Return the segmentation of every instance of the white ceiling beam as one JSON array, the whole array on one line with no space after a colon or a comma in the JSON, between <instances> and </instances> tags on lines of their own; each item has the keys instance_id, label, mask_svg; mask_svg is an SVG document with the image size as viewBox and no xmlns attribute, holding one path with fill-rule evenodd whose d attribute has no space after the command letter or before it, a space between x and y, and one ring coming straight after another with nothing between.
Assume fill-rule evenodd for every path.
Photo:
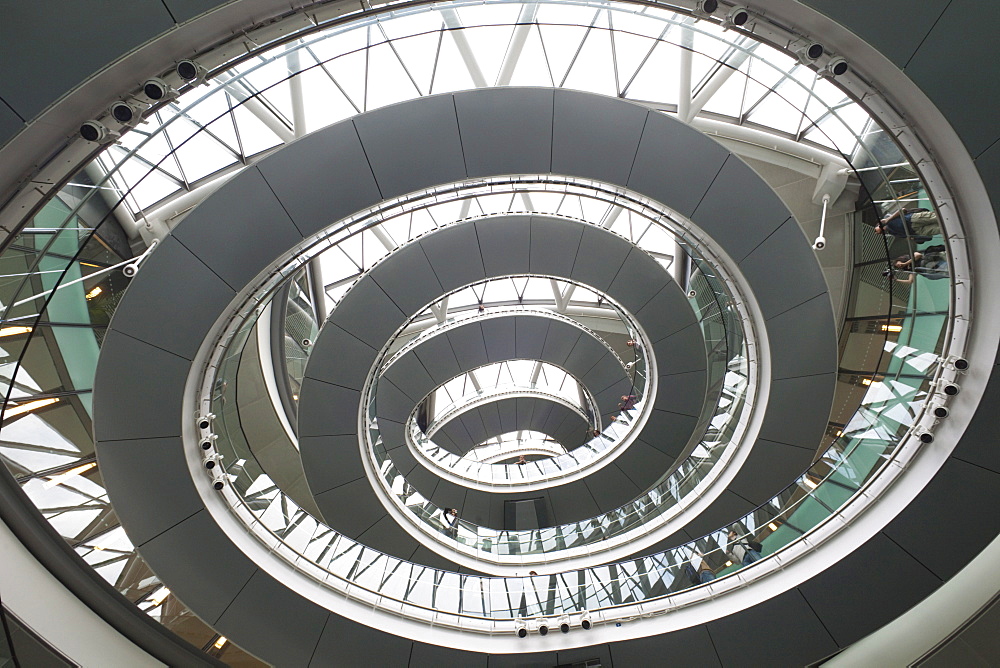
<instances>
[{"instance_id":1,"label":"white ceiling beam","mask_svg":"<svg viewBox=\"0 0 1000 668\"><path fill-rule=\"evenodd\" d=\"M487 87L487 82L472 50L464 30L464 26L461 21L456 10L446 8L441 11L445 24L449 31L469 72L475 86L481 88Z\"/></svg>"},{"instance_id":2,"label":"white ceiling beam","mask_svg":"<svg viewBox=\"0 0 1000 668\"><path fill-rule=\"evenodd\" d=\"M518 24L515 28L507 51L497 79L497 86L505 86L509 85L536 17L538 5L533 3L522 6L518 19Z\"/></svg>"}]
</instances>

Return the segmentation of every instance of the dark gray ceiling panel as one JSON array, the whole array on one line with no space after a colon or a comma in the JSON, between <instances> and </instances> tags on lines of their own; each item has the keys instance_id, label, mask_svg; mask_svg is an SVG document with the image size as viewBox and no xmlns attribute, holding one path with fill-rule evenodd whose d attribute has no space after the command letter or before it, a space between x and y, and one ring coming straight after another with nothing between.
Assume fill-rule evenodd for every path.
<instances>
[{"instance_id":1,"label":"dark gray ceiling panel","mask_svg":"<svg viewBox=\"0 0 1000 668\"><path fill-rule=\"evenodd\" d=\"M260 163L260 172L302 234L307 237L343 218L377 203L381 197L353 123L342 122L314 133L298 141L287 150L279 151Z\"/></svg>"},{"instance_id":2,"label":"dark gray ceiling panel","mask_svg":"<svg viewBox=\"0 0 1000 668\"><path fill-rule=\"evenodd\" d=\"M493 276L527 274L529 269L530 233L530 217L525 215L512 215L474 221L475 227L481 249L486 275Z\"/></svg>"},{"instance_id":3,"label":"dark gray ceiling panel","mask_svg":"<svg viewBox=\"0 0 1000 668\"><path fill-rule=\"evenodd\" d=\"M609 353L599 360L587 373L581 380L586 387L593 393L597 393L621 381L625 372L619 359Z\"/></svg>"},{"instance_id":4,"label":"dark gray ceiling panel","mask_svg":"<svg viewBox=\"0 0 1000 668\"><path fill-rule=\"evenodd\" d=\"M463 501L462 505L458 506L461 518L481 526L497 526L492 524L490 515L492 502L491 495L483 494L468 493Z\"/></svg>"},{"instance_id":5,"label":"dark gray ceiling panel","mask_svg":"<svg viewBox=\"0 0 1000 668\"><path fill-rule=\"evenodd\" d=\"M584 230L573 266L572 277L583 284L606 292L631 251L631 244L620 238L588 225Z\"/></svg>"},{"instance_id":6,"label":"dark gray ceiling panel","mask_svg":"<svg viewBox=\"0 0 1000 668\"><path fill-rule=\"evenodd\" d=\"M427 372L418 358L411 354L405 354L395 360L382 376L391 382L407 396L412 400L411 408L425 397L437 384Z\"/></svg>"},{"instance_id":7,"label":"dark gray ceiling panel","mask_svg":"<svg viewBox=\"0 0 1000 668\"><path fill-rule=\"evenodd\" d=\"M460 417L460 420L464 426L473 444L477 444L481 443L491 436L496 434L490 434L485 427L485 423L481 415L481 407L467 412Z\"/></svg>"},{"instance_id":8,"label":"dark gray ceiling panel","mask_svg":"<svg viewBox=\"0 0 1000 668\"><path fill-rule=\"evenodd\" d=\"M575 521L594 516L601 512L601 508L597 504L583 480L550 488L548 492L551 510L553 515L550 519L550 524L561 524Z\"/></svg>"},{"instance_id":9,"label":"dark gray ceiling panel","mask_svg":"<svg viewBox=\"0 0 1000 668\"><path fill-rule=\"evenodd\" d=\"M336 508L341 511L326 517L328 524L337 531L348 536L358 536L373 525L386 514L385 509L372 490L370 481L364 479L354 481L325 492L314 495L321 509Z\"/></svg>"},{"instance_id":10,"label":"dark gray ceiling panel","mask_svg":"<svg viewBox=\"0 0 1000 668\"><path fill-rule=\"evenodd\" d=\"M393 517L386 515L357 538L363 545L390 555L402 557L412 554L420 544L402 528Z\"/></svg>"},{"instance_id":11,"label":"dark gray ceiling panel","mask_svg":"<svg viewBox=\"0 0 1000 668\"><path fill-rule=\"evenodd\" d=\"M658 409L654 409L650 414L643 432L643 440L675 459L685 448L697 421L696 417L671 412Z\"/></svg>"},{"instance_id":12,"label":"dark gray ceiling panel","mask_svg":"<svg viewBox=\"0 0 1000 668\"><path fill-rule=\"evenodd\" d=\"M363 478L365 474L363 463L358 453L359 444L357 435L341 435L337 436L305 436L300 438L300 451L304 469L310 472L308 479L310 488L314 495L344 484ZM329 465L332 461L336 465Z\"/></svg>"},{"instance_id":13,"label":"dark gray ceiling panel","mask_svg":"<svg viewBox=\"0 0 1000 668\"><path fill-rule=\"evenodd\" d=\"M178 437L98 442L97 451L101 474L107 485L114 490L116 499L126 501L125 507L118 509L118 514L133 544L140 545L191 516L203 507L190 475L183 452L183 443Z\"/></svg>"},{"instance_id":14,"label":"dark gray ceiling panel","mask_svg":"<svg viewBox=\"0 0 1000 668\"><path fill-rule=\"evenodd\" d=\"M827 290L820 267L811 253L803 252L809 245L800 226L792 218L783 224L738 264L744 275L754 287L754 294L765 318L769 319L811 299ZM776 263L780 263L782 276L794 276L796 280L774 281Z\"/></svg>"},{"instance_id":15,"label":"dark gray ceiling panel","mask_svg":"<svg viewBox=\"0 0 1000 668\"><path fill-rule=\"evenodd\" d=\"M332 666L406 666L413 644L410 640L379 631L331 613L309 665L313 668L326 668Z\"/></svg>"},{"instance_id":16,"label":"dark gray ceiling panel","mask_svg":"<svg viewBox=\"0 0 1000 668\"><path fill-rule=\"evenodd\" d=\"M716 650L723 666L801 666L834 653L838 648L819 620L796 589L763 602L745 611L711 622L707 626ZM773 637L774 629L782 629L780 643L762 642L764 637Z\"/></svg>"},{"instance_id":17,"label":"dark gray ceiling panel","mask_svg":"<svg viewBox=\"0 0 1000 668\"><path fill-rule=\"evenodd\" d=\"M790 213L777 195L768 187L763 187L761 178L748 166L734 155L730 155L709 189L690 218L725 249L730 257L739 262L785 221L790 219Z\"/></svg>"},{"instance_id":18,"label":"dark gray ceiling panel","mask_svg":"<svg viewBox=\"0 0 1000 668\"><path fill-rule=\"evenodd\" d=\"M828 423L833 397L836 373L772 381L768 403L768 409L758 436L762 439L770 440L815 450L818 446ZM801 401L802 397L808 397L812 400L808 402ZM793 408L793 411L781 410Z\"/></svg>"},{"instance_id":19,"label":"dark gray ceiling panel","mask_svg":"<svg viewBox=\"0 0 1000 668\"><path fill-rule=\"evenodd\" d=\"M641 249L633 247L609 289L609 294L614 295L618 302L632 313L637 313L641 309L652 299L655 294L673 282L666 270Z\"/></svg>"},{"instance_id":20,"label":"dark gray ceiling panel","mask_svg":"<svg viewBox=\"0 0 1000 668\"><path fill-rule=\"evenodd\" d=\"M481 321L482 332L486 347L489 362L492 363L515 358L515 317L503 317L501 318L489 318Z\"/></svg>"},{"instance_id":21,"label":"dark gray ceiling panel","mask_svg":"<svg viewBox=\"0 0 1000 668\"><path fill-rule=\"evenodd\" d=\"M625 395L633 394L634 384L627 378L623 378L600 392L594 395L594 398L602 415L607 415L617 413L622 402L621 397Z\"/></svg>"},{"instance_id":22,"label":"dark gray ceiling panel","mask_svg":"<svg viewBox=\"0 0 1000 668\"><path fill-rule=\"evenodd\" d=\"M163 581L171 583L172 591L190 607L198 609L201 617L209 624L214 624L257 570L256 565L229 540L206 511L202 510L141 546L141 554ZM225 564L225 568L211 569L204 567L207 554L218 563ZM196 545L199 549L190 549Z\"/></svg>"},{"instance_id":23,"label":"dark gray ceiling panel","mask_svg":"<svg viewBox=\"0 0 1000 668\"><path fill-rule=\"evenodd\" d=\"M488 655L484 654L463 651L421 643L414 643L409 663L407 668L487 668Z\"/></svg>"},{"instance_id":24,"label":"dark gray ceiling panel","mask_svg":"<svg viewBox=\"0 0 1000 668\"><path fill-rule=\"evenodd\" d=\"M501 426L504 431L500 433L507 433L517 430L517 416L515 404L512 400L503 400L505 401L493 402L500 417Z\"/></svg>"},{"instance_id":25,"label":"dark gray ceiling panel","mask_svg":"<svg viewBox=\"0 0 1000 668\"><path fill-rule=\"evenodd\" d=\"M116 311L110 327L189 359L193 359L208 331L224 308L236 296L234 291L173 236L167 236L143 264L142 273L147 280L131 282L128 289L129 297ZM180 294L197 296L197 299L179 300L175 297Z\"/></svg>"},{"instance_id":26,"label":"dark gray ceiling panel","mask_svg":"<svg viewBox=\"0 0 1000 668\"><path fill-rule=\"evenodd\" d=\"M700 537L736 521L754 509L756 506L728 490L724 490L709 508L685 526L685 532L693 537Z\"/></svg>"},{"instance_id":27,"label":"dark gray ceiling panel","mask_svg":"<svg viewBox=\"0 0 1000 668\"><path fill-rule=\"evenodd\" d=\"M666 473L675 460L658 449L641 440L636 440L629 446L627 456L621 456L613 462L634 482L639 482L647 487L646 481L651 478L655 480L661 475Z\"/></svg>"},{"instance_id":28,"label":"dark gray ceiling panel","mask_svg":"<svg viewBox=\"0 0 1000 668\"><path fill-rule=\"evenodd\" d=\"M330 315L329 321L335 324L375 349L381 349L390 336L401 326L407 317L372 279L366 275L355 284Z\"/></svg>"},{"instance_id":29,"label":"dark gray ceiling panel","mask_svg":"<svg viewBox=\"0 0 1000 668\"><path fill-rule=\"evenodd\" d=\"M345 388L309 378L304 378L300 392L298 431L299 437L350 434L357 434L360 399L360 391Z\"/></svg>"},{"instance_id":30,"label":"dark gray ceiling panel","mask_svg":"<svg viewBox=\"0 0 1000 668\"><path fill-rule=\"evenodd\" d=\"M655 402L656 407L664 410L696 417L700 415L705 400L706 388L706 374L703 370L685 373L660 375Z\"/></svg>"},{"instance_id":31,"label":"dark gray ceiling panel","mask_svg":"<svg viewBox=\"0 0 1000 668\"><path fill-rule=\"evenodd\" d=\"M619 507L634 499L644 491L637 486L619 469L612 464L602 468L598 471L587 477L586 482L591 493L600 508L606 511Z\"/></svg>"},{"instance_id":32,"label":"dark gray ceiling panel","mask_svg":"<svg viewBox=\"0 0 1000 668\"><path fill-rule=\"evenodd\" d=\"M562 277L571 277L576 254L583 232L584 226L575 221L536 216L531 218L530 233L530 254L529 263L530 271L535 274Z\"/></svg>"},{"instance_id":33,"label":"dark gray ceiling panel","mask_svg":"<svg viewBox=\"0 0 1000 668\"><path fill-rule=\"evenodd\" d=\"M970 512L969 508L996 508L1000 503L1000 482L996 473L951 457L916 499L882 531L943 581L952 577L967 563L960 555L976 556L1000 531L1000 512ZM990 419L995 429L996 419L993 415ZM989 442L996 444L995 438Z\"/></svg>"},{"instance_id":34,"label":"dark gray ceiling panel","mask_svg":"<svg viewBox=\"0 0 1000 668\"><path fill-rule=\"evenodd\" d=\"M859 548L839 561L835 570L816 575L799 586L799 590L839 646L846 647L891 621L930 594L940 585L941 581L899 546L880 532ZM858 600L844 592L844 582L849 582L856 592L864 592L864 615L858 614Z\"/></svg>"},{"instance_id":35,"label":"dark gray ceiling panel","mask_svg":"<svg viewBox=\"0 0 1000 668\"><path fill-rule=\"evenodd\" d=\"M530 398L517 397L513 400L515 404L517 422L519 426L523 424L531 426L531 418L535 405L535 401Z\"/></svg>"},{"instance_id":36,"label":"dark gray ceiling panel","mask_svg":"<svg viewBox=\"0 0 1000 668\"><path fill-rule=\"evenodd\" d=\"M219 631L227 635L240 637L241 647L256 655L281 657L283 666L307 666L321 635L329 613L318 605L312 603L262 571L258 570L215 624ZM266 610L269 614L260 614Z\"/></svg>"},{"instance_id":37,"label":"dark gray ceiling panel","mask_svg":"<svg viewBox=\"0 0 1000 668\"><path fill-rule=\"evenodd\" d=\"M25 122L8 106L0 98L0 148L25 127Z\"/></svg>"},{"instance_id":38,"label":"dark gray ceiling panel","mask_svg":"<svg viewBox=\"0 0 1000 668\"><path fill-rule=\"evenodd\" d=\"M555 91L552 151L552 172L597 179L617 184L627 183L648 111L636 105L623 105L616 99L560 89Z\"/></svg>"},{"instance_id":39,"label":"dark gray ceiling panel","mask_svg":"<svg viewBox=\"0 0 1000 668\"><path fill-rule=\"evenodd\" d=\"M466 488L460 486L447 480L442 479L438 484L434 494L435 502L439 507L455 508L460 509L460 514L462 513L466 500Z\"/></svg>"},{"instance_id":40,"label":"dark gray ceiling panel","mask_svg":"<svg viewBox=\"0 0 1000 668\"><path fill-rule=\"evenodd\" d=\"M641 322L651 341L657 341L678 331L688 326L694 321L695 317L686 297L676 282L672 282L654 295L635 315L636 319Z\"/></svg>"},{"instance_id":41,"label":"dark gray ceiling panel","mask_svg":"<svg viewBox=\"0 0 1000 668\"><path fill-rule=\"evenodd\" d=\"M633 168L627 186L674 209L684 216L691 217L730 154L722 145L705 141L705 135L670 116L662 114L650 114L643 132Z\"/></svg>"},{"instance_id":42,"label":"dark gray ceiling panel","mask_svg":"<svg viewBox=\"0 0 1000 668\"><path fill-rule=\"evenodd\" d=\"M973 419L959 443L951 455L955 458L980 466L996 472L1000 472L1000 448L995 447L997 428L995 417L980 413ZM992 374L980 401L981 406L1000 405L1000 376L997 372L1000 368L994 365Z\"/></svg>"},{"instance_id":43,"label":"dark gray ceiling panel","mask_svg":"<svg viewBox=\"0 0 1000 668\"><path fill-rule=\"evenodd\" d=\"M433 499L436 488L441 479L436 472L430 471L422 465L418 464L407 475L407 481L426 498ZM461 452L459 447L455 452Z\"/></svg>"},{"instance_id":44,"label":"dark gray ceiling panel","mask_svg":"<svg viewBox=\"0 0 1000 668\"><path fill-rule=\"evenodd\" d=\"M436 432L433 439L436 444L457 454L463 454L469 451L476 443L461 419L454 419Z\"/></svg>"},{"instance_id":45,"label":"dark gray ceiling panel","mask_svg":"<svg viewBox=\"0 0 1000 668\"><path fill-rule=\"evenodd\" d=\"M824 293L769 320L767 326L770 349L776 353L771 355L771 376L776 379L824 373L838 366L836 342L828 333L835 330L832 309L828 293Z\"/></svg>"},{"instance_id":46,"label":"dark gray ceiling panel","mask_svg":"<svg viewBox=\"0 0 1000 668\"><path fill-rule=\"evenodd\" d=\"M705 344L700 324L694 323L654 343L653 348L658 364L658 374L663 375L677 374L706 369L705 350Z\"/></svg>"},{"instance_id":47,"label":"dark gray ceiling panel","mask_svg":"<svg viewBox=\"0 0 1000 668\"><path fill-rule=\"evenodd\" d=\"M747 461L730 484L729 489L755 504L763 504L803 473L811 463L816 450L758 439L755 443Z\"/></svg>"},{"instance_id":48,"label":"dark gray ceiling panel","mask_svg":"<svg viewBox=\"0 0 1000 668\"><path fill-rule=\"evenodd\" d=\"M542 351L542 358L565 368L565 362L584 332L564 322L552 321L550 325Z\"/></svg>"},{"instance_id":49,"label":"dark gray ceiling panel","mask_svg":"<svg viewBox=\"0 0 1000 668\"><path fill-rule=\"evenodd\" d=\"M599 661L602 668L614 668L610 651L610 645L597 645L566 650L560 650L557 652L558 660L557 666L580 664L584 664L595 659ZM628 664L619 664L619 668L628 668Z\"/></svg>"},{"instance_id":50,"label":"dark gray ceiling panel","mask_svg":"<svg viewBox=\"0 0 1000 668\"><path fill-rule=\"evenodd\" d=\"M519 359L537 360L541 358L550 322L549 320L535 317L523 318L515 318L515 347L514 356Z\"/></svg>"},{"instance_id":51,"label":"dark gray ceiling panel","mask_svg":"<svg viewBox=\"0 0 1000 668\"><path fill-rule=\"evenodd\" d=\"M670 657L670 662L675 665L703 668L722 666L706 627L699 626L680 630L664 635L614 643L610 645L610 651L616 665L625 667L650 665L651 659L654 663L658 657Z\"/></svg>"},{"instance_id":52,"label":"dark gray ceiling panel","mask_svg":"<svg viewBox=\"0 0 1000 668\"><path fill-rule=\"evenodd\" d=\"M324 345L314 349L308 360L305 372L306 376L360 391L363 387L368 374L377 356L378 351L333 323L329 322L323 328Z\"/></svg>"},{"instance_id":53,"label":"dark gray ceiling panel","mask_svg":"<svg viewBox=\"0 0 1000 668\"><path fill-rule=\"evenodd\" d=\"M487 432L498 435L503 434L500 418L500 414L494 402L483 406L479 412L479 415Z\"/></svg>"},{"instance_id":54,"label":"dark gray ceiling panel","mask_svg":"<svg viewBox=\"0 0 1000 668\"><path fill-rule=\"evenodd\" d=\"M390 449L388 451L394 465L404 477L410 473L417 464L416 459L407 446L403 444ZM383 425L380 422L380 427Z\"/></svg>"},{"instance_id":55,"label":"dark gray ceiling panel","mask_svg":"<svg viewBox=\"0 0 1000 668\"><path fill-rule=\"evenodd\" d=\"M445 293L475 282L483 280L486 276L475 224L465 223L451 226L435 232L433 237L419 241Z\"/></svg>"},{"instance_id":56,"label":"dark gray ceiling panel","mask_svg":"<svg viewBox=\"0 0 1000 668\"><path fill-rule=\"evenodd\" d=\"M62 3L55 5L43 2L5 3L3 20L0 24L0 61L4 63L4 76L0 82L0 95L23 119L31 119L94 73L156 36L173 28L174 21L160 0L119 0L105 4L99 12L89 3ZM48 45L43 49L31 45Z\"/></svg>"},{"instance_id":57,"label":"dark gray ceiling panel","mask_svg":"<svg viewBox=\"0 0 1000 668\"><path fill-rule=\"evenodd\" d=\"M381 436L382 434L383 442L387 444L387 447L391 448L398 444L403 444L405 441L405 429L404 424L381 416L378 423Z\"/></svg>"},{"instance_id":58,"label":"dark gray ceiling panel","mask_svg":"<svg viewBox=\"0 0 1000 668\"><path fill-rule=\"evenodd\" d=\"M179 226L173 231L173 235L235 290L241 290L280 253L291 248L301 240L302 236L256 167L249 167L223 185L216 193L199 204L185 219L185 225Z\"/></svg>"},{"instance_id":59,"label":"dark gray ceiling panel","mask_svg":"<svg viewBox=\"0 0 1000 668\"><path fill-rule=\"evenodd\" d=\"M457 569L455 564L434 552L420 545L407 560L434 568L449 570L465 570L463 569Z\"/></svg>"},{"instance_id":60,"label":"dark gray ceiling panel","mask_svg":"<svg viewBox=\"0 0 1000 668\"><path fill-rule=\"evenodd\" d=\"M463 149L469 177L479 177L505 174L546 173L550 171L551 159L553 94L550 89L493 89L477 90L475 94L456 96L455 100Z\"/></svg>"},{"instance_id":61,"label":"dark gray ceiling panel","mask_svg":"<svg viewBox=\"0 0 1000 668\"><path fill-rule=\"evenodd\" d=\"M555 652L548 653L520 654L496 655L490 655L488 658L488 668L552 668L559 665L557 656Z\"/></svg>"},{"instance_id":62,"label":"dark gray ceiling panel","mask_svg":"<svg viewBox=\"0 0 1000 668\"><path fill-rule=\"evenodd\" d=\"M402 312L410 316L415 315L428 306L430 302L443 294L443 290L419 244L408 244L394 252L391 256L371 270L371 276Z\"/></svg>"},{"instance_id":63,"label":"dark gray ceiling panel","mask_svg":"<svg viewBox=\"0 0 1000 668\"><path fill-rule=\"evenodd\" d=\"M479 322L474 322L456 328L447 332L446 336L451 345L452 349L461 369L468 370L484 365L488 362L487 352L482 330Z\"/></svg>"},{"instance_id":64,"label":"dark gray ceiling panel","mask_svg":"<svg viewBox=\"0 0 1000 668\"><path fill-rule=\"evenodd\" d=\"M355 117L354 122L383 198L391 198L434 185L465 179L466 173L453 96L445 95L420 98L407 103L389 106Z\"/></svg>"},{"instance_id":65,"label":"dark gray ceiling panel","mask_svg":"<svg viewBox=\"0 0 1000 668\"><path fill-rule=\"evenodd\" d=\"M461 373L461 368L447 336L436 336L428 339L414 350L414 354L421 362L425 370L430 374L436 386L442 384Z\"/></svg>"},{"instance_id":66,"label":"dark gray ceiling panel","mask_svg":"<svg viewBox=\"0 0 1000 668\"><path fill-rule=\"evenodd\" d=\"M182 23L201 14L216 8L221 4L216 0L163 0L163 4L168 8L174 20L178 23Z\"/></svg>"},{"instance_id":67,"label":"dark gray ceiling panel","mask_svg":"<svg viewBox=\"0 0 1000 668\"><path fill-rule=\"evenodd\" d=\"M979 36L996 34L1000 29L1000 19L995 11L980 11L982 6L970 0L953 0L935 22L925 38L918 34L912 35L904 42L909 46L916 42L919 46L905 67L906 73L945 115L973 157L977 156L997 141L998 135L995 120L989 112L1000 94L995 77L982 77L982 69L969 64L986 65L989 52L983 50L984 40ZM935 0L927 10L929 16L939 16L931 13L940 0Z\"/></svg>"},{"instance_id":68,"label":"dark gray ceiling panel","mask_svg":"<svg viewBox=\"0 0 1000 668\"><path fill-rule=\"evenodd\" d=\"M396 422L404 424L415 407L415 402L408 397L384 376L379 382L376 394L376 402L377 414L380 418L384 417Z\"/></svg>"},{"instance_id":69,"label":"dark gray ceiling panel","mask_svg":"<svg viewBox=\"0 0 1000 668\"><path fill-rule=\"evenodd\" d=\"M100 441L171 436L179 436L181 432L182 402L186 377L191 364L186 360L115 331L108 331L104 341L104 349L113 350L115 354L102 354L99 359L95 379L94 415L96 427L94 436ZM152 378L156 379L157 386L162 392L162 399L154 406L144 398Z\"/></svg>"},{"instance_id":70,"label":"dark gray ceiling panel","mask_svg":"<svg viewBox=\"0 0 1000 668\"><path fill-rule=\"evenodd\" d=\"M581 336L566 360L565 369L578 378L582 378L604 357L610 354L607 349L590 336Z\"/></svg>"},{"instance_id":71,"label":"dark gray ceiling panel","mask_svg":"<svg viewBox=\"0 0 1000 668\"><path fill-rule=\"evenodd\" d=\"M871 7L866 11L864 7L835 0L807 0L803 4L813 7L845 26L850 26L851 30L886 56L900 69L906 69L908 63L951 0L926 0L919 12L906 12L906 0L887 0ZM956 63L969 62L956 52L955 43L947 53Z\"/></svg>"}]
</instances>

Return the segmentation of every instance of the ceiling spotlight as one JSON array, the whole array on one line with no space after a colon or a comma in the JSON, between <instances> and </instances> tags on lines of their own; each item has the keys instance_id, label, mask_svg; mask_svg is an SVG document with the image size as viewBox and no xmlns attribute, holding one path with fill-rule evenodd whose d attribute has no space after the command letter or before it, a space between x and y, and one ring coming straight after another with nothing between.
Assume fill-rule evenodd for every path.
<instances>
[{"instance_id":1,"label":"ceiling spotlight","mask_svg":"<svg viewBox=\"0 0 1000 668\"><path fill-rule=\"evenodd\" d=\"M749 11L745 7L737 6L731 9L727 14L722 24L724 29L737 28L742 27L747 24L751 16Z\"/></svg>"},{"instance_id":2,"label":"ceiling spotlight","mask_svg":"<svg viewBox=\"0 0 1000 668\"><path fill-rule=\"evenodd\" d=\"M90 120L85 122L80 126L79 131L80 136L86 141L104 144L114 141L121 135L110 130L100 122L95 120Z\"/></svg>"},{"instance_id":3,"label":"ceiling spotlight","mask_svg":"<svg viewBox=\"0 0 1000 668\"><path fill-rule=\"evenodd\" d=\"M570 631L570 619L568 615L562 615L558 620L558 625L561 633L566 634Z\"/></svg>"},{"instance_id":4,"label":"ceiling spotlight","mask_svg":"<svg viewBox=\"0 0 1000 668\"><path fill-rule=\"evenodd\" d=\"M920 441L925 444L931 444L934 440L934 435L930 432L924 428L919 428L915 432Z\"/></svg>"},{"instance_id":5,"label":"ceiling spotlight","mask_svg":"<svg viewBox=\"0 0 1000 668\"><path fill-rule=\"evenodd\" d=\"M141 120L141 109L137 106L124 101L115 101L109 108L109 114L119 123L126 126L136 126Z\"/></svg>"},{"instance_id":6,"label":"ceiling spotlight","mask_svg":"<svg viewBox=\"0 0 1000 668\"><path fill-rule=\"evenodd\" d=\"M945 395L951 396L955 396L959 394L962 388L957 384L950 382L945 382L942 386L942 390Z\"/></svg>"},{"instance_id":7,"label":"ceiling spotlight","mask_svg":"<svg viewBox=\"0 0 1000 668\"><path fill-rule=\"evenodd\" d=\"M211 424L211 421L215 418L215 414L210 413L206 415L199 418L198 423L198 428L202 430L206 430L210 428Z\"/></svg>"},{"instance_id":8,"label":"ceiling spotlight","mask_svg":"<svg viewBox=\"0 0 1000 668\"><path fill-rule=\"evenodd\" d=\"M176 72L179 77L186 82L192 85L198 85L204 82L207 77L208 72L206 68L200 64L192 60L180 60L176 66Z\"/></svg>"},{"instance_id":9,"label":"ceiling spotlight","mask_svg":"<svg viewBox=\"0 0 1000 668\"><path fill-rule=\"evenodd\" d=\"M175 99L179 96L178 92L162 79L155 77L146 81L143 86L143 95L152 103L164 102Z\"/></svg>"},{"instance_id":10,"label":"ceiling spotlight","mask_svg":"<svg viewBox=\"0 0 1000 668\"><path fill-rule=\"evenodd\" d=\"M214 443L210 440L202 440L201 445L202 449L207 451L211 449Z\"/></svg>"},{"instance_id":11,"label":"ceiling spotlight","mask_svg":"<svg viewBox=\"0 0 1000 668\"><path fill-rule=\"evenodd\" d=\"M581 617L580 625L582 629L586 630L590 630L593 624L591 616L589 612L585 612Z\"/></svg>"},{"instance_id":12,"label":"ceiling spotlight","mask_svg":"<svg viewBox=\"0 0 1000 668\"><path fill-rule=\"evenodd\" d=\"M715 12L718 8L718 0L698 0L694 9L693 14L700 18L706 18Z\"/></svg>"},{"instance_id":13,"label":"ceiling spotlight","mask_svg":"<svg viewBox=\"0 0 1000 668\"><path fill-rule=\"evenodd\" d=\"M803 64L808 64L817 60L824 54L824 47L820 44L816 42L799 44L794 50L799 60Z\"/></svg>"},{"instance_id":14,"label":"ceiling spotlight","mask_svg":"<svg viewBox=\"0 0 1000 668\"><path fill-rule=\"evenodd\" d=\"M524 619L516 619L515 622L515 635L519 638L525 638L528 634L527 625Z\"/></svg>"},{"instance_id":15,"label":"ceiling spotlight","mask_svg":"<svg viewBox=\"0 0 1000 668\"><path fill-rule=\"evenodd\" d=\"M546 636L549 631L549 623L547 619L542 619L538 621L537 630L540 636Z\"/></svg>"},{"instance_id":16,"label":"ceiling spotlight","mask_svg":"<svg viewBox=\"0 0 1000 668\"><path fill-rule=\"evenodd\" d=\"M937 405L932 411L934 416L941 419L946 418L950 415L950 410L947 406L941 405Z\"/></svg>"},{"instance_id":17,"label":"ceiling spotlight","mask_svg":"<svg viewBox=\"0 0 1000 668\"><path fill-rule=\"evenodd\" d=\"M217 491L221 491L225 487L226 477L224 473L220 470L213 471L212 480L212 487Z\"/></svg>"},{"instance_id":18,"label":"ceiling spotlight","mask_svg":"<svg viewBox=\"0 0 1000 668\"><path fill-rule=\"evenodd\" d=\"M847 73L850 68L846 59L840 56L835 56L828 62L826 66L819 72L820 76L831 77L841 76Z\"/></svg>"},{"instance_id":19,"label":"ceiling spotlight","mask_svg":"<svg viewBox=\"0 0 1000 668\"><path fill-rule=\"evenodd\" d=\"M958 371L962 371L963 372L968 370L970 365L967 359L960 357L954 356L956 357L951 357L947 360L946 365L951 367Z\"/></svg>"}]
</instances>

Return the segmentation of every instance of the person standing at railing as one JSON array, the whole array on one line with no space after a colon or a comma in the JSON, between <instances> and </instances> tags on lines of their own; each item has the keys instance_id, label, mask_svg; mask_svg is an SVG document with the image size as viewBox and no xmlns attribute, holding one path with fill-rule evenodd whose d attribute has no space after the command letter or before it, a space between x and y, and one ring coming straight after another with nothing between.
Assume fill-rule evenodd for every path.
<instances>
[{"instance_id":1,"label":"person standing at railing","mask_svg":"<svg viewBox=\"0 0 1000 668\"><path fill-rule=\"evenodd\" d=\"M749 535L743 538L739 538L739 528L734 526L729 529L726 551L733 563L745 566L749 565L762 558L762 545L758 542L751 540Z\"/></svg>"},{"instance_id":2,"label":"person standing at railing","mask_svg":"<svg viewBox=\"0 0 1000 668\"><path fill-rule=\"evenodd\" d=\"M458 510L454 508L444 508L442 520L444 527L444 533L451 538L457 538L459 519Z\"/></svg>"},{"instance_id":3,"label":"person standing at railing","mask_svg":"<svg viewBox=\"0 0 1000 668\"><path fill-rule=\"evenodd\" d=\"M898 257L893 262L893 269L908 274L906 278L896 278L896 283L907 284L913 283L917 274L933 280L946 278L950 276L949 267L944 245L929 247L922 252L916 252Z\"/></svg>"},{"instance_id":4,"label":"person standing at railing","mask_svg":"<svg viewBox=\"0 0 1000 668\"><path fill-rule=\"evenodd\" d=\"M633 408L637 400L636 395L629 394L631 395L621 395L621 401L619 404L619 408L622 410L629 410Z\"/></svg>"},{"instance_id":5,"label":"person standing at railing","mask_svg":"<svg viewBox=\"0 0 1000 668\"><path fill-rule=\"evenodd\" d=\"M925 209L908 209L902 208L880 220L879 224L875 226L874 231L879 234L887 234L900 238L910 237L917 242L926 241L936 234L940 233L940 222L936 212Z\"/></svg>"}]
</instances>

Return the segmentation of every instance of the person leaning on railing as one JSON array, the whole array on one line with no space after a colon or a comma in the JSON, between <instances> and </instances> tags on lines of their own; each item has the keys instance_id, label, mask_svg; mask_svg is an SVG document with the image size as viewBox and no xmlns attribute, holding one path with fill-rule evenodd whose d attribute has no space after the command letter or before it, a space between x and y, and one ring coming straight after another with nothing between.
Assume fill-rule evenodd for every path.
<instances>
[{"instance_id":1,"label":"person leaning on railing","mask_svg":"<svg viewBox=\"0 0 1000 668\"><path fill-rule=\"evenodd\" d=\"M739 538L739 531L738 527L731 527L729 531L726 551L733 563L745 566L749 565L762 558L762 545L758 542L754 541L749 534L743 538Z\"/></svg>"},{"instance_id":2,"label":"person leaning on railing","mask_svg":"<svg viewBox=\"0 0 1000 668\"><path fill-rule=\"evenodd\" d=\"M911 209L901 208L893 213L881 219L879 223L875 226L874 231L879 234L886 234L900 238L909 237L918 242L927 241L936 234L940 233L940 222L936 212L921 208Z\"/></svg>"}]
</instances>

